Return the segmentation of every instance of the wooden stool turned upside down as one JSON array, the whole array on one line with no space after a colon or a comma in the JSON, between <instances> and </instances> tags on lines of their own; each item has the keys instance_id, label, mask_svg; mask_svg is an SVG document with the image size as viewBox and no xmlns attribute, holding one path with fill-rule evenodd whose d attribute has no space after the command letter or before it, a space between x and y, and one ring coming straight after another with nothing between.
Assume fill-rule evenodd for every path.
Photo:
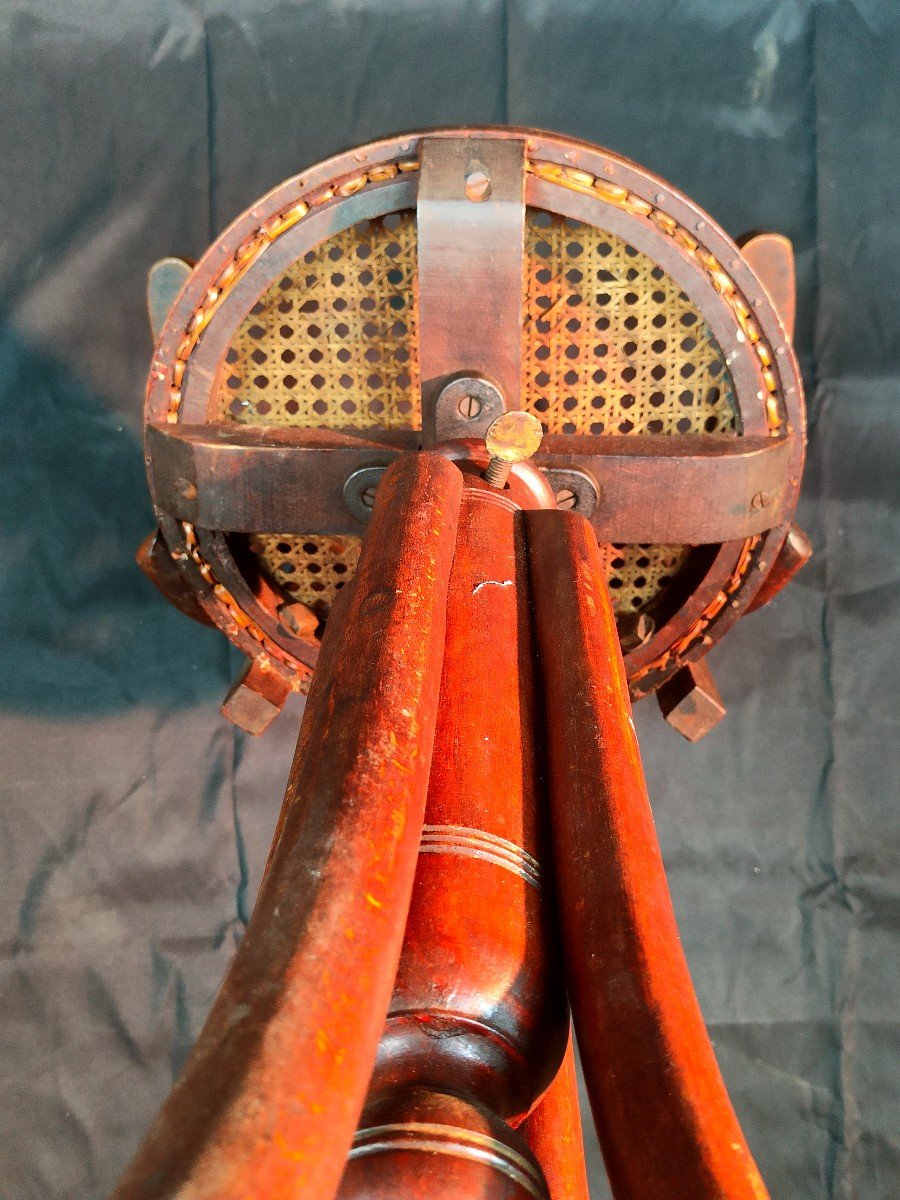
<instances>
[{"instance_id":1,"label":"wooden stool turned upside down","mask_svg":"<svg viewBox=\"0 0 900 1200\"><path fill-rule=\"evenodd\" d=\"M250 659L223 709L244 730L261 733L293 690L309 692L283 807L251 924L183 1072L117 1190L114 1200L475 1200L587 1200L570 1015L615 1200L764 1200L767 1194L728 1099L680 947L631 716L631 701L655 691L667 721L695 741L725 714L703 656L739 616L772 598L809 556L808 540L793 524L806 434L802 390L790 341L794 305L791 245L777 235L756 235L739 250L708 216L663 181L603 149L532 130L439 130L380 141L332 159L283 184L235 221L196 266L166 258L150 272L149 301L156 342L146 405L147 471L160 528L140 549L140 565L181 609L222 629Z\"/></svg>"}]
</instances>

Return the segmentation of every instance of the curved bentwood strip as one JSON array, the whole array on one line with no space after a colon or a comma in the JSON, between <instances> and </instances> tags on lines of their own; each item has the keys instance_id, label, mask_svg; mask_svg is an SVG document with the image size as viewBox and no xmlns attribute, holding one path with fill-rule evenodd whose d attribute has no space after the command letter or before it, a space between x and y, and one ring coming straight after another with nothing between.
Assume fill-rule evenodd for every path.
<instances>
[{"instance_id":1,"label":"curved bentwood strip","mask_svg":"<svg viewBox=\"0 0 900 1200\"><path fill-rule=\"evenodd\" d=\"M445 632L447 589L462 488L460 470L440 456L417 454L393 464L381 485L368 537L340 626L340 670L330 670L329 637L310 694L276 841L247 934L188 1062L137 1157L114 1193L114 1200L180 1197L192 1200L244 1200L252 1194L271 1200L330 1200L338 1186L362 1106L395 977L419 848L433 743Z\"/></svg>"},{"instance_id":2,"label":"curved bentwood strip","mask_svg":"<svg viewBox=\"0 0 900 1200\"><path fill-rule=\"evenodd\" d=\"M694 1200L766 1200L768 1194L748 1148L725 1089L681 947L649 803L612 608L596 538L586 520L576 514L558 511L526 513L538 645L546 699L552 824L560 916L567 981L588 1091L615 1200L667 1200L683 1194Z\"/></svg>"}]
</instances>

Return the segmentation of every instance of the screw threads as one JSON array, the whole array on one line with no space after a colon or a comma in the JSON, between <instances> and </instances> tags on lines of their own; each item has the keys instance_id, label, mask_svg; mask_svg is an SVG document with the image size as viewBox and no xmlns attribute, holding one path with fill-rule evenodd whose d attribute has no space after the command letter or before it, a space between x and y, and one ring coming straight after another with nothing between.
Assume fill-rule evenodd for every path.
<instances>
[{"instance_id":1,"label":"screw threads","mask_svg":"<svg viewBox=\"0 0 900 1200\"><path fill-rule=\"evenodd\" d=\"M494 456L490 461L484 473L484 478L487 483L494 487L499 489L505 486L510 473L512 464Z\"/></svg>"},{"instance_id":2,"label":"screw threads","mask_svg":"<svg viewBox=\"0 0 900 1200\"><path fill-rule=\"evenodd\" d=\"M520 410L512 410L504 413L491 423L485 435L485 442L490 458L483 477L488 484L499 489L504 487L509 476L512 465L526 460L534 454L540 445L543 434L541 423L533 414Z\"/></svg>"}]
</instances>

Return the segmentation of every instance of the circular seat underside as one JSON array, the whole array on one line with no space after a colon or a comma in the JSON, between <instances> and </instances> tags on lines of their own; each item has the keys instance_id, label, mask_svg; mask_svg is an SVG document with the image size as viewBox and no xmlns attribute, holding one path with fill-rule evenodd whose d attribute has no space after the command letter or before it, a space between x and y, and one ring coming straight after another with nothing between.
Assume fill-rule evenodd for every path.
<instances>
[{"instance_id":1,"label":"circular seat underside","mask_svg":"<svg viewBox=\"0 0 900 1200\"><path fill-rule=\"evenodd\" d=\"M527 209L522 335L523 381L521 405L540 419L546 432L568 434L737 434L739 419L731 375L707 321L675 281L655 263L619 237L543 210ZM415 212L407 211L360 223L324 241L284 273L251 310L234 339L216 401L219 419L247 424L342 429L418 429L422 425L418 363L417 247ZM275 585L324 614L355 568L361 539L351 536L275 534L253 536L249 544ZM691 546L677 545L615 545L606 549L608 579L617 611L650 612L691 556Z\"/></svg>"}]
</instances>

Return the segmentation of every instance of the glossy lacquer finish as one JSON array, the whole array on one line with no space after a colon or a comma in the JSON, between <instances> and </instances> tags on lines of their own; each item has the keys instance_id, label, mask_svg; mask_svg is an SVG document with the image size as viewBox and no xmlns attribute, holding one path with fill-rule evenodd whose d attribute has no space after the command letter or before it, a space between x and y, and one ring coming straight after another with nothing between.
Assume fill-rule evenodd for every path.
<instances>
[{"instance_id":1,"label":"glossy lacquer finish","mask_svg":"<svg viewBox=\"0 0 900 1200\"><path fill-rule=\"evenodd\" d=\"M434 455L413 455L392 466L384 477L351 594L326 638L322 662L311 691L276 839L248 932L184 1071L141 1150L114 1193L115 1200L177 1196L194 1200L331 1200L339 1183L367 1088L393 985L418 855L434 733L445 630L447 587L463 479L456 465Z\"/></svg>"},{"instance_id":2,"label":"glossy lacquer finish","mask_svg":"<svg viewBox=\"0 0 900 1200\"><path fill-rule=\"evenodd\" d=\"M726 1094L680 944L647 794L610 600L595 535L587 522L576 514L556 511L526 515L539 651L547 703L551 805L558 894L569 990L588 1091L615 1200L765 1200L767 1194Z\"/></svg>"},{"instance_id":3,"label":"glossy lacquer finish","mask_svg":"<svg viewBox=\"0 0 900 1200\"><path fill-rule=\"evenodd\" d=\"M410 914L389 1014L380 1045L369 1099L340 1193L341 1200L424 1198L435 1200L546 1196L542 1174L525 1142L513 1129L553 1080L565 1051L568 1019L553 921L552 878L547 862L534 675L534 652L522 519L506 496L471 478L462 503L448 602L447 631L438 719L424 830Z\"/></svg>"},{"instance_id":4,"label":"glossy lacquer finish","mask_svg":"<svg viewBox=\"0 0 900 1200\"><path fill-rule=\"evenodd\" d=\"M570 1036L563 1061L553 1081L520 1129L543 1171L552 1200L590 1200L583 1143L574 1047Z\"/></svg>"}]
</instances>

